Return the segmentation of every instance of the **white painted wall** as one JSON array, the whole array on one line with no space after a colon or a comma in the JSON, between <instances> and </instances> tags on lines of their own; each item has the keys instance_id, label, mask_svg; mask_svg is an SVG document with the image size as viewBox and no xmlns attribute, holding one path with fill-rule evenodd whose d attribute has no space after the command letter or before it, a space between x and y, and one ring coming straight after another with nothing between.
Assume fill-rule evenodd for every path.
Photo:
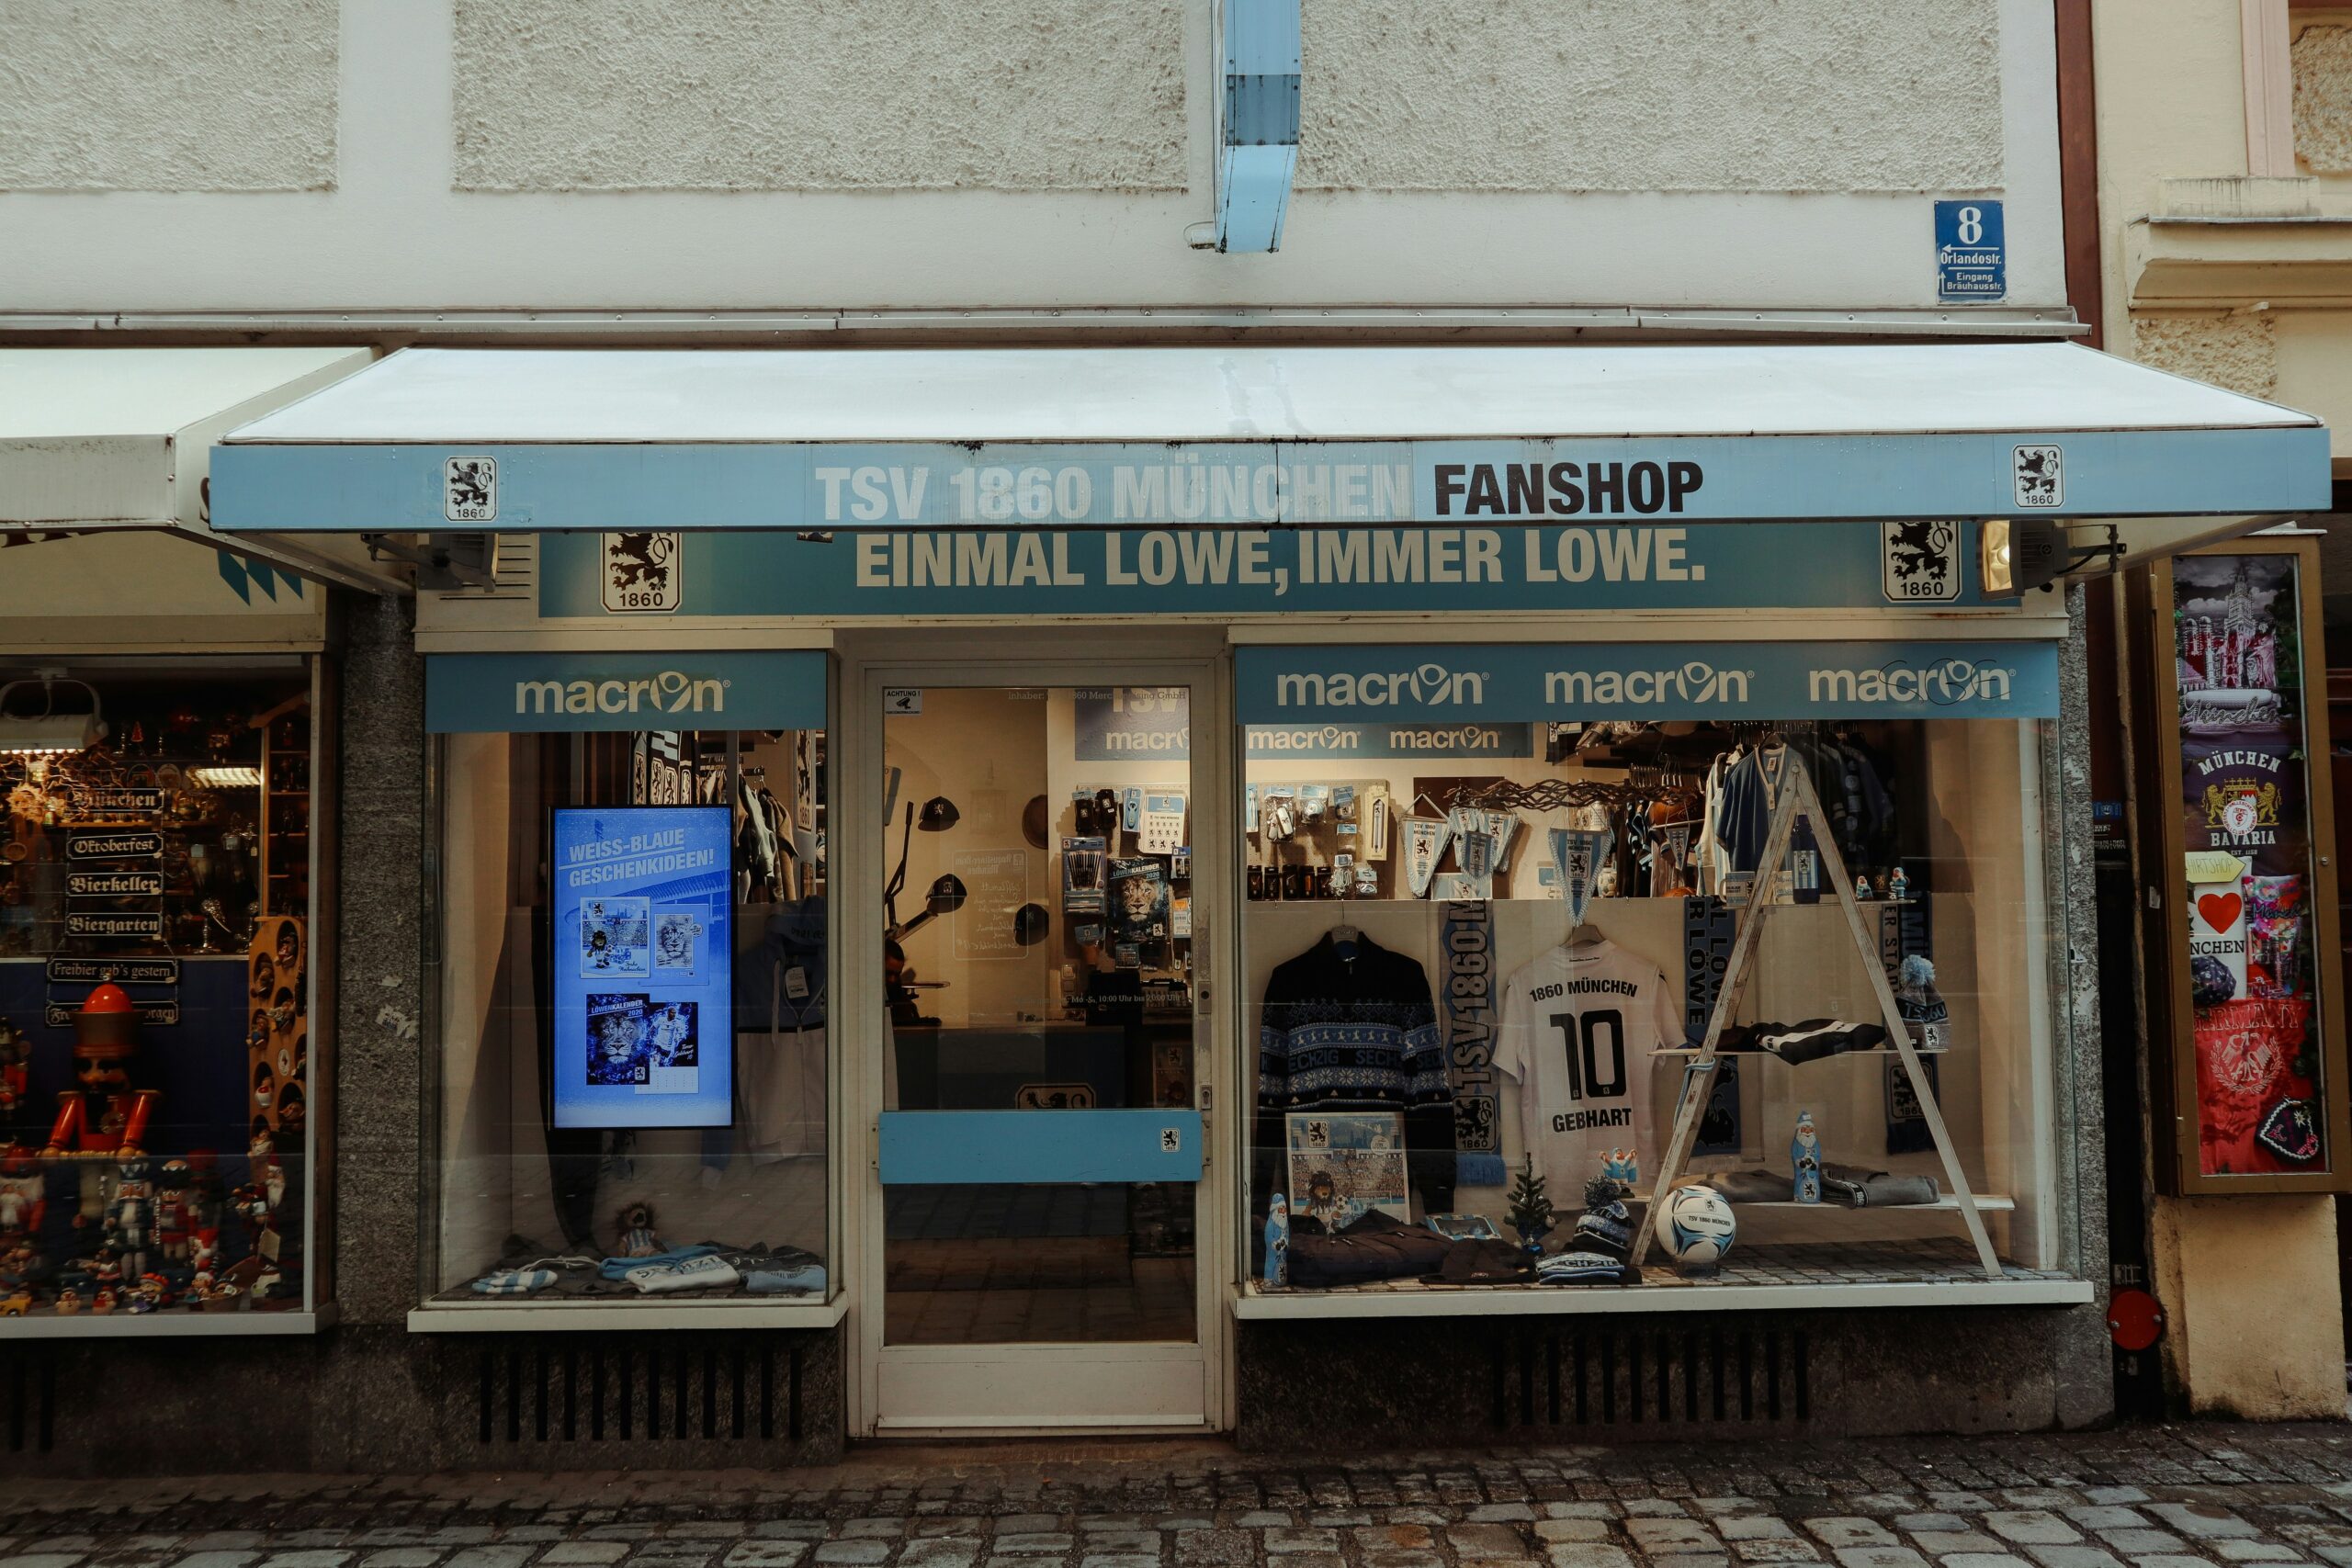
<instances>
[{"instance_id":1,"label":"white painted wall","mask_svg":"<svg viewBox=\"0 0 2352 1568\"><path fill-rule=\"evenodd\" d=\"M1842 310L1933 307L1931 198L1999 194L2007 203L2011 306L2063 303L2050 13L2045 0L1670 0L1570 6L1547 0L1307 0L1302 182L1281 254L1227 257L1187 249L1183 230L1213 214L1214 0L880 0L852 7L804 0L118 0L120 38L82 40L66 0L25 0L1 13L0 230L13 240L0 311L331 310L347 309L882 309L1216 305L1724 306Z\"/></svg>"}]
</instances>

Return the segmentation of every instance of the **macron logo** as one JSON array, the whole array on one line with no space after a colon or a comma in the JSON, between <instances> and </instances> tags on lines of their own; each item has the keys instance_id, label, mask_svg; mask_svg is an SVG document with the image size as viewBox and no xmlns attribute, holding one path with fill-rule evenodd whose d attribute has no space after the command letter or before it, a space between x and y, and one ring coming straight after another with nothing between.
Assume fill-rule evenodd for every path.
<instances>
[{"instance_id":1,"label":"macron logo","mask_svg":"<svg viewBox=\"0 0 2352 1568\"><path fill-rule=\"evenodd\" d=\"M1977 702L1995 703L2010 700L2016 670L1956 658L1917 668L1896 661L1876 669L1815 669L1808 672L1808 696L1815 703L1919 704L1940 706Z\"/></svg>"},{"instance_id":2,"label":"macron logo","mask_svg":"<svg viewBox=\"0 0 2352 1568\"><path fill-rule=\"evenodd\" d=\"M1331 673L1300 672L1280 674L1276 680L1276 705L1324 708L1382 707L1408 703L1426 705L1483 705L1488 675L1485 672L1453 671L1432 661L1409 671Z\"/></svg>"},{"instance_id":3,"label":"macron logo","mask_svg":"<svg viewBox=\"0 0 2352 1568\"><path fill-rule=\"evenodd\" d=\"M679 671L665 671L652 677L637 679L517 681L514 684L514 710L516 715L614 715L649 713L657 715L724 714L726 681L696 677Z\"/></svg>"},{"instance_id":4,"label":"macron logo","mask_svg":"<svg viewBox=\"0 0 2352 1568\"><path fill-rule=\"evenodd\" d=\"M1546 705L1651 705L1671 702L1744 704L1749 700L1753 671L1718 670L1703 660L1690 660L1680 666L1649 670L1548 671L1543 681Z\"/></svg>"}]
</instances>

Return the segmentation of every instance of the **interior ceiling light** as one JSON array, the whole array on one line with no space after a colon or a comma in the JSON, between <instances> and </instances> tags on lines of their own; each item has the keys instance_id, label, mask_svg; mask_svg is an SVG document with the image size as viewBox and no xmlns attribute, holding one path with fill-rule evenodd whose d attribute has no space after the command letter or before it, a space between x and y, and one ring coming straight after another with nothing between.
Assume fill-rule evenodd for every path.
<instances>
[{"instance_id":1,"label":"interior ceiling light","mask_svg":"<svg viewBox=\"0 0 2352 1568\"><path fill-rule=\"evenodd\" d=\"M97 692L86 682L69 678L62 668L40 668L32 677L0 684L0 754L32 755L63 755L84 751L108 735ZM79 686L90 697L87 713L59 713L56 708L57 685ZM39 685L43 696L42 711L36 715L17 715L8 711L10 697L20 689Z\"/></svg>"},{"instance_id":2,"label":"interior ceiling light","mask_svg":"<svg viewBox=\"0 0 2352 1568\"><path fill-rule=\"evenodd\" d=\"M261 771L258 767L241 765L189 766L185 774L187 782L196 787L210 789L259 788L263 782Z\"/></svg>"}]
</instances>

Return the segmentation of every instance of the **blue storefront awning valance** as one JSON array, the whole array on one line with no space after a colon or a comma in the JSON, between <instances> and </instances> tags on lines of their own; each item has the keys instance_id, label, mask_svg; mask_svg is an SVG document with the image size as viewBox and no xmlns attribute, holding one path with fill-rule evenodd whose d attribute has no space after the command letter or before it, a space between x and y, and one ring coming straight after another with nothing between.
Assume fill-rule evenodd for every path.
<instances>
[{"instance_id":1,"label":"blue storefront awning valance","mask_svg":"<svg viewBox=\"0 0 2352 1568\"><path fill-rule=\"evenodd\" d=\"M828 656L809 649L626 653L511 653L432 655L426 660L426 728L433 733L613 732L820 728L826 725Z\"/></svg>"},{"instance_id":2,"label":"blue storefront awning valance","mask_svg":"<svg viewBox=\"0 0 2352 1568\"><path fill-rule=\"evenodd\" d=\"M1102 348L688 352L409 350L231 434L213 457L212 523L216 530L296 532L1028 529L1362 524L1470 525L2245 514L2325 509L2331 498L2328 431L2316 418L2065 344L1630 347Z\"/></svg>"},{"instance_id":3,"label":"blue storefront awning valance","mask_svg":"<svg viewBox=\"0 0 2352 1568\"><path fill-rule=\"evenodd\" d=\"M2058 714L2058 648L2051 642L1916 642L1860 641L1440 646L1250 647L1237 650L1237 714L1250 727L1584 720L1909 718L2045 718Z\"/></svg>"}]
</instances>

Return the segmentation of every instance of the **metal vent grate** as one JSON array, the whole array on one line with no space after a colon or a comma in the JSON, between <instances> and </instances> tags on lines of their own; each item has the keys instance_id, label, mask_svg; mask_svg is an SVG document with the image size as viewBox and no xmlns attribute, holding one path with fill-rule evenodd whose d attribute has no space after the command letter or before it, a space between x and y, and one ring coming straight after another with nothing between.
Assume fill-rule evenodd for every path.
<instances>
[{"instance_id":1,"label":"metal vent grate","mask_svg":"<svg viewBox=\"0 0 2352 1568\"><path fill-rule=\"evenodd\" d=\"M1736 1323L1687 1327L1597 1328L1521 1325L1500 1331L1494 1343L1492 1410L1497 1429L1526 1427L1699 1428L1808 1421L1812 1404L1810 1340L1804 1328L1747 1326Z\"/></svg>"},{"instance_id":2,"label":"metal vent grate","mask_svg":"<svg viewBox=\"0 0 2352 1568\"><path fill-rule=\"evenodd\" d=\"M44 1347L39 1351L26 1345L0 1356L0 1416L5 1416L6 1433L6 1449L8 1453L51 1452L55 1444L56 1363L55 1347Z\"/></svg>"},{"instance_id":3,"label":"metal vent grate","mask_svg":"<svg viewBox=\"0 0 2352 1568\"><path fill-rule=\"evenodd\" d=\"M475 1439L481 1444L639 1442L797 1442L802 1438L803 1346L755 1334L503 1336L481 1342L474 1351Z\"/></svg>"}]
</instances>

